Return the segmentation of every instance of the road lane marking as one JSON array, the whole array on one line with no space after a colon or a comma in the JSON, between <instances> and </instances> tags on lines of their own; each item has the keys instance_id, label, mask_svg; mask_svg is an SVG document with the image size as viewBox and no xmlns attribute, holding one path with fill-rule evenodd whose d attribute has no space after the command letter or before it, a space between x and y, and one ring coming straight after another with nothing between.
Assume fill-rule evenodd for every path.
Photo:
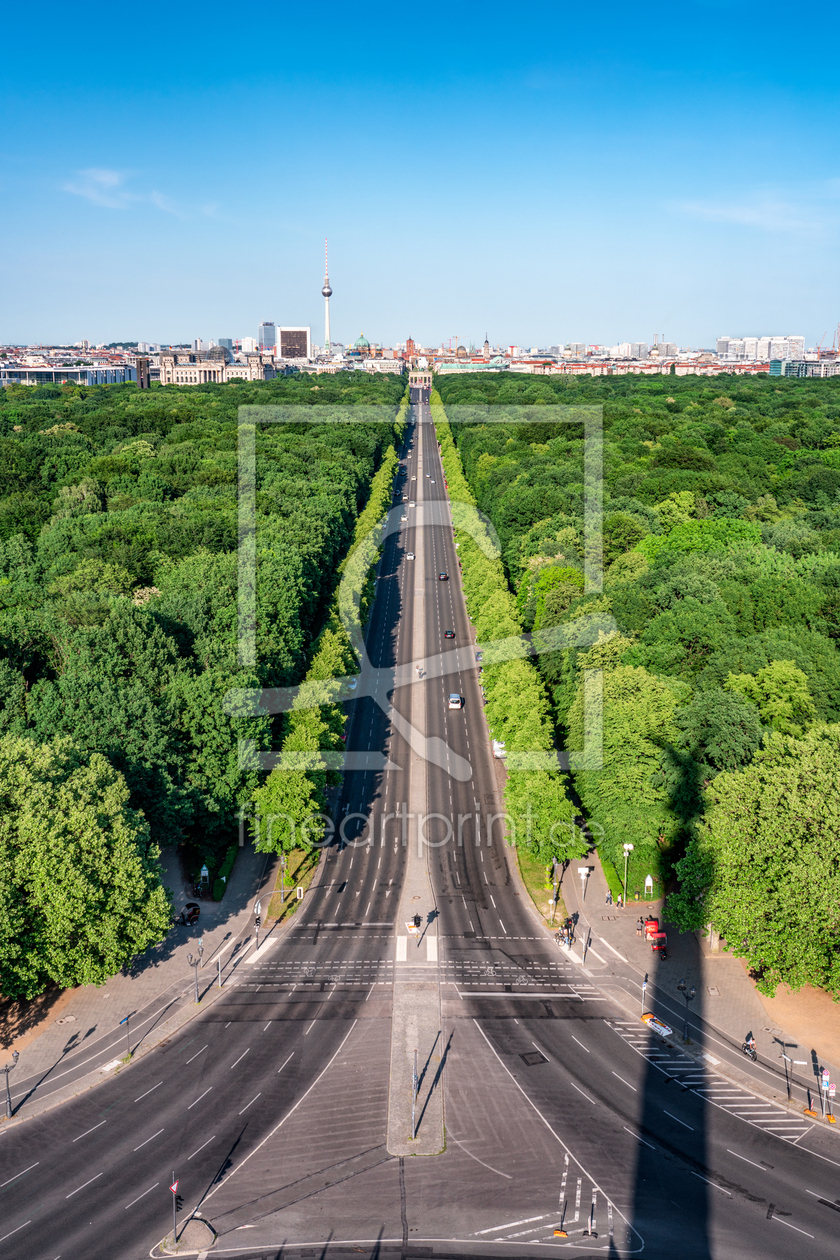
<instances>
[{"instance_id":1,"label":"road lane marking","mask_svg":"<svg viewBox=\"0 0 840 1260\"><path fill-rule=\"evenodd\" d=\"M433 936L429 936L427 939L427 961L432 962L437 962L438 958L437 937Z\"/></svg>"},{"instance_id":2,"label":"road lane marking","mask_svg":"<svg viewBox=\"0 0 840 1260\"><path fill-rule=\"evenodd\" d=\"M163 1082L161 1081L134 1100L135 1103L141 1100L160 1086Z\"/></svg>"},{"instance_id":3,"label":"road lane marking","mask_svg":"<svg viewBox=\"0 0 840 1260\"><path fill-rule=\"evenodd\" d=\"M694 1131L694 1129L686 1123L671 1114L663 1109L664 1113L665 1114L691 1131Z\"/></svg>"},{"instance_id":4,"label":"road lane marking","mask_svg":"<svg viewBox=\"0 0 840 1260\"><path fill-rule=\"evenodd\" d=\"M634 1133L628 1128L625 1126L623 1126L624 1130L638 1141L647 1146L653 1150L657 1149L654 1146L638 1135Z\"/></svg>"},{"instance_id":5,"label":"road lane marking","mask_svg":"<svg viewBox=\"0 0 840 1260\"><path fill-rule=\"evenodd\" d=\"M591 1051L572 1034L572 1039L576 1041L578 1045L582 1047L588 1054Z\"/></svg>"},{"instance_id":6,"label":"road lane marking","mask_svg":"<svg viewBox=\"0 0 840 1260\"><path fill-rule=\"evenodd\" d=\"M397 935L396 954L396 961L407 961L407 936Z\"/></svg>"},{"instance_id":7,"label":"road lane marking","mask_svg":"<svg viewBox=\"0 0 840 1260\"><path fill-rule=\"evenodd\" d=\"M188 1109L192 1109L207 1093L211 1092L212 1087L208 1087L193 1103L188 1106Z\"/></svg>"},{"instance_id":8,"label":"road lane marking","mask_svg":"<svg viewBox=\"0 0 840 1260\"><path fill-rule=\"evenodd\" d=\"M209 1047L205 1045L189 1059L187 1060L185 1065L187 1065L191 1062Z\"/></svg>"},{"instance_id":9,"label":"road lane marking","mask_svg":"<svg viewBox=\"0 0 840 1260\"><path fill-rule=\"evenodd\" d=\"M588 1101L594 1105L594 1101L590 1098L572 1081L568 1082Z\"/></svg>"},{"instance_id":10,"label":"road lane marking","mask_svg":"<svg viewBox=\"0 0 840 1260\"><path fill-rule=\"evenodd\" d=\"M0 1242L2 1242L30 1224L32 1223L30 1219L22 1225L17 1227L16 1228L0 1238Z\"/></svg>"},{"instance_id":11,"label":"road lane marking","mask_svg":"<svg viewBox=\"0 0 840 1260\"><path fill-rule=\"evenodd\" d=\"M0 1188L10 1184L19 1177L25 1174L25 1172L29 1171L40 1163L40 1161L36 1161L35 1163L14 1176L8 1180L0 1184Z\"/></svg>"},{"instance_id":12,"label":"road lane marking","mask_svg":"<svg viewBox=\"0 0 840 1260\"><path fill-rule=\"evenodd\" d=\"M238 1113L240 1115L244 1113L256 1100L261 1095L261 1091Z\"/></svg>"},{"instance_id":13,"label":"road lane marking","mask_svg":"<svg viewBox=\"0 0 840 1260\"><path fill-rule=\"evenodd\" d=\"M628 963L628 959L612 946L609 942L602 938L599 938L599 943L604 945L620 959L626 963Z\"/></svg>"},{"instance_id":14,"label":"road lane marking","mask_svg":"<svg viewBox=\"0 0 840 1260\"><path fill-rule=\"evenodd\" d=\"M104 1174L101 1172L90 1179L64 1198L68 1199L93 1182Z\"/></svg>"},{"instance_id":15,"label":"road lane marking","mask_svg":"<svg viewBox=\"0 0 840 1260\"><path fill-rule=\"evenodd\" d=\"M188 1162L211 1142L214 1140L216 1135L214 1135L209 1139L201 1146L188 1157Z\"/></svg>"},{"instance_id":16,"label":"road lane marking","mask_svg":"<svg viewBox=\"0 0 840 1260\"><path fill-rule=\"evenodd\" d=\"M728 1153L748 1163L762 1171L767 1171L767 1169L744 1156L726 1147Z\"/></svg>"},{"instance_id":17,"label":"road lane marking","mask_svg":"<svg viewBox=\"0 0 840 1260\"><path fill-rule=\"evenodd\" d=\"M307 1036L309 1032L317 1021L313 1020L305 1031L304 1036Z\"/></svg>"},{"instance_id":18,"label":"road lane marking","mask_svg":"<svg viewBox=\"0 0 840 1260\"><path fill-rule=\"evenodd\" d=\"M690 1169L692 1175L693 1175L699 1179L703 1180L729 1197L732 1197L731 1193L713 1181Z\"/></svg>"},{"instance_id":19,"label":"road lane marking","mask_svg":"<svg viewBox=\"0 0 840 1260\"><path fill-rule=\"evenodd\" d=\"M265 1026L263 1030L264 1031L266 1031L270 1026L272 1021L269 1021Z\"/></svg>"},{"instance_id":20,"label":"road lane marking","mask_svg":"<svg viewBox=\"0 0 840 1260\"><path fill-rule=\"evenodd\" d=\"M126 1210L138 1202L159 1185L161 1183L156 1183L149 1188L149 1189L133 1200L129 1204L125 1205L125 1210Z\"/></svg>"},{"instance_id":21,"label":"road lane marking","mask_svg":"<svg viewBox=\"0 0 840 1260\"><path fill-rule=\"evenodd\" d=\"M618 1079L627 1086L633 1090L633 1092L638 1092L637 1089L628 1082L623 1078L613 1071L612 1075Z\"/></svg>"},{"instance_id":22,"label":"road lane marking","mask_svg":"<svg viewBox=\"0 0 840 1260\"><path fill-rule=\"evenodd\" d=\"M778 1217L774 1213L769 1218L779 1223L783 1224L812 1239L815 1237L806 1231Z\"/></svg>"},{"instance_id":23,"label":"road lane marking","mask_svg":"<svg viewBox=\"0 0 840 1260\"><path fill-rule=\"evenodd\" d=\"M106 1123L106 1121L102 1121L98 1124L72 1140L74 1143L90 1133L94 1131Z\"/></svg>"},{"instance_id":24,"label":"road lane marking","mask_svg":"<svg viewBox=\"0 0 840 1260\"><path fill-rule=\"evenodd\" d=\"M137 1147L133 1151L135 1152L140 1149L162 1133L165 1130L162 1128L152 1135Z\"/></svg>"},{"instance_id":25,"label":"road lane marking","mask_svg":"<svg viewBox=\"0 0 840 1260\"><path fill-rule=\"evenodd\" d=\"M480 1231L476 1231L476 1236L480 1236L521 1225L544 1220L548 1214L523 1219L486 1229Z\"/></svg>"},{"instance_id":26,"label":"road lane marking","mask_svg":"<svg viewBox=\"0 0 840 1260\"><path fill-rule=\"evenodd\" d=\"M249 1046L244 1053L241 1055L239 1057L231 1066L231 1071L245 1056L249 1052L250 1048Z\"/></svg>"}]
</instances>

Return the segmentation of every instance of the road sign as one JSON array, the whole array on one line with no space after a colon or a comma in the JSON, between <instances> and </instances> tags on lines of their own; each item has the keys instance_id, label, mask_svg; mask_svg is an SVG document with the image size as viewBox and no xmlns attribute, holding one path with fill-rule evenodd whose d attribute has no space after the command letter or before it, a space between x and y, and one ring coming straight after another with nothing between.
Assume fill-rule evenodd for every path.
<instances>
[{"instance_id":1,"label":"road sign","mask_svg":"<svg viewBox=\"0 0 840 1260\"><path fill-rule=\"evenodd\" d=\"M829 1097L834 1098L835 1096L836 1087L835 1083L831 1082L828 1088Z\"/></svg>"},{"instance_id":2,"label":"road sign","mask_svg":"<svg viewBox=\"0 0 840 1260\"><path fill-rule=\"evenodd\" d=\"M175 1180L169 1187L170 1191L174 1194L177 1193L178 1186L179 1184L179 1180Z\"/></svg>"},{"instance_id":3,"label":"road sign","mask_svg":"<svg viewBox=\"0 0 840 1260\"><path fill-rule=\"evenodd\" d=\"M821 1073L822 1088L826 1091L829 1087L830 1075L829 1070L824 1068Z\"/></svg>"}]
</instances>

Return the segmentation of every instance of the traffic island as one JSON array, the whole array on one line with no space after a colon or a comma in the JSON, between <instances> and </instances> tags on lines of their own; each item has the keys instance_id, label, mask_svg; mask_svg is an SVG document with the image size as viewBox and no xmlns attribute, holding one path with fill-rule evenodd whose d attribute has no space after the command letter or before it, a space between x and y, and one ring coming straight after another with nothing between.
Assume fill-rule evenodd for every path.
<instances>
[{"instance_id":1,"label":"traffic island","mask_svg":"<svg viewBox=\"0 0 840 1260\"><path fill-rule=\"evenodd\" d=\"M162 1255L176 1255L181 1256L205 1252L213 1246L217 1238L216 1232L208 1221L200 1217L191 1217L178 1231L177 1242L173 1241L173 1234L167 1235L159 1245L159 1250Z\"/></svg>"}]
</instances>

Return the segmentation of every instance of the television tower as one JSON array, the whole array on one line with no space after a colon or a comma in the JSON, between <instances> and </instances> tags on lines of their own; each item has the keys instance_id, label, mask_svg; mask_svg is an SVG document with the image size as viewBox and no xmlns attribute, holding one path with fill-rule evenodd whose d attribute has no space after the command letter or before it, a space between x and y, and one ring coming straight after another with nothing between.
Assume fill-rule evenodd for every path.
<instances>
[{"instance_id":1,"label":"television tower","mask_svg":"<svg viewBox=\"0 0 840 1260\"><path fill-rule=\"evenodd\" d=\"M322 294L325 300L325 342L324 351L327 356L330 354L330 321L329 300L332 293L328 275L328 242L325 238L325 272L324 283L322 289Z\"/></svg>"}]
</instances>

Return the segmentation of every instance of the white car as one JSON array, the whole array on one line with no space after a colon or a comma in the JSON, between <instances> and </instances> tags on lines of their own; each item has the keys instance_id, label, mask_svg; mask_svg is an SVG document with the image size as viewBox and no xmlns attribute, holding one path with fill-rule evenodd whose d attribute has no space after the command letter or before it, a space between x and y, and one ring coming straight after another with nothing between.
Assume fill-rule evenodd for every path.
<instances>
[{"instance_id":1,"label":"white car","mask_svg":"<svg viewBox=\"0 0 840 1260\"><path fill-rule=\"evenodd\" d=\"M416 506L416 502L414 501L410 501L409 503L409 507L414 507Z\"/></svg>"},{"instance_id":2,"label":"white car","mask_svg":"<svg viewBox=\"0 0 840 1260\"><path fill-rule=\"evenodd\" d=\"M455 709L461 709L463 706L463 698L460 694L454 693L449 694L448 707L450 710Z\"/></svg>"},{"instance_id":3,"label":"white car","mask_svg":"<svg viewBox=\"0 0 840 1260\"><path fill-rule=\"evenodd\" d=\"M407 561L408 560L414 560L415 556L413 552L408 552L406 556Z\"/></svg>"},{"instance_id":4,"label":"white car","mask_svg":"<svg viewBox=\"0 0 840 1260\"><path fill-rule=\"evenodd\" d=\"M401 516L401 520L403 521L407 521L408 517L404 512Z\"/></svg>"}]
</instances>

